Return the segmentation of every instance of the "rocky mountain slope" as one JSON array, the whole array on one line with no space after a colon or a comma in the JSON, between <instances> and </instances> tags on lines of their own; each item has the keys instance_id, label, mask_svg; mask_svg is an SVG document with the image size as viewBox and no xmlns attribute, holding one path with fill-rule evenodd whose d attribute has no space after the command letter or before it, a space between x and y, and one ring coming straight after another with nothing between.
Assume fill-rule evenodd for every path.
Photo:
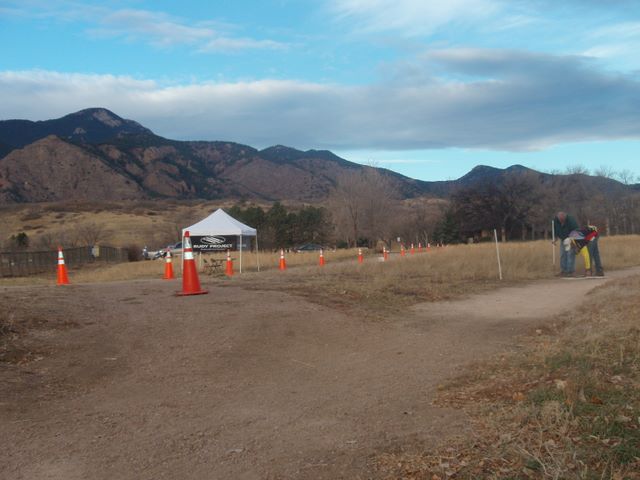
<instances>
[{"instance_id":1,"label":"rocky mountain slope","mask_svg":"<svg viewBox=\"0 0 640 480\"><path fill-rule=\"evenodd\" d=\"M343 159L327 151L310 150L305 152L282 146L275 146L259 151L249 146L228 142L174 141L157 136L137 123L120 117L105 109L87 109L56 120L37 122L10 120L0 123L0 202L25 202L66 200L169 197L174 198L241 198L267 200L292 200L313 202L326 198L339 176L354 170L369 168ZM428 184L385 170L381 170L394 184L403 197L421 196L427 189Z\"/></svg>"},{"instance_id":2,"label":"rocky mountain slope","mask_svg":"<svg viewBox=\"0 0 640 480\"><path fill-rule=\"evenodd\" d=\"M244 145L229 142L177 141L161 138L136 122L124 119L104 108L94 108L80 111L57 119L44 121L12 120L0 121L0 203L55 201L110 200L152 198L206 199L228 198L271 201L284 200L315 202L325 199L340 177L353 171L369 168L343 159L328 151L320 150L302 151L283 146L275 146L260 150ZM445 197L455 188L467 186L479 181L498 181L505 175L529 170L517 165L505 170L480 166L456 181L426 182L412 179L385 169L378 170L390 180L401 197L410 198L428 195ZM613 190L627 188L618 182L600 178L598 188Z\"/></svg>"}]
</instances>

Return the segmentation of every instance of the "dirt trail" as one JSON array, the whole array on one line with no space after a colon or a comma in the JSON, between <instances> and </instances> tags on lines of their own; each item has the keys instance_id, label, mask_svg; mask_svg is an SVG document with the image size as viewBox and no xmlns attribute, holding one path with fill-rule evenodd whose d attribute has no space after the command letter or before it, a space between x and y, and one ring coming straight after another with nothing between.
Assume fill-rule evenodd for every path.
<instances>
[{"instance_id":1,"label":"dirt trail","mask_svg":"<svg viewBox=\"0 0 640 480\"><path fill-rule=\"evenodd\" d=\"M46 288L21 287L0 289L0 306L27 305L39 314L51 312L51 329L35 330L27 340L43 353L40 360L22 365L0 364L0 478L27 479L137 479L182 478L186 479L373 478L368 461L375 452L398 448L420 449L433 447L448 435L466 431L465 419L456 411L432 407L431 400L436 386L474 360L496 352L512 342L514 335L537 326L545 316L576 305L590 289L604 283L596 280L555 280L492 292L460 301L416 306L400 318L374 322L352 317L284 293L246 290L233 283L209 284L210 295L187 298L173 297L177 282L147 281ZM65 317L78 325L63 329ZM638 274L639 268L611 276Z\"/></svg>"},{"instance_id":2,"label":"dirt trail","mask_svg":"<svg viewBox=\"0 0 640 480\"><path fill-rule=\"evenodd\" d=\"M612 279L624 277L640 273L640 266L610 273L605 277L584 277L566 278L533 282L524 286L503 288L490 292L472 296L456 301L421 304L413 308L414 311L437 317L471 317L475 319L502 321L507 320L532 319L540 319L558 314L576 307L583 302L588 292Z\"/></svg>"}]
</instances>

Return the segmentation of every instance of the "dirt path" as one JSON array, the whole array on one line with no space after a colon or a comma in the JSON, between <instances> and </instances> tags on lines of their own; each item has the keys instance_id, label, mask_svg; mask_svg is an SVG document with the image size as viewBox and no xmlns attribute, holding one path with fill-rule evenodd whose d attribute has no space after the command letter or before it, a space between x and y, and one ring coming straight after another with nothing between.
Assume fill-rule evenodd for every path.
<instances>
[{"instance_id":1,"label":"dirt path","mask_svg":"<svg viewBox=\"0 0 640 480\"><path fill-rule=\"evenodd\" d=\"M26 346L40 353L35 361L16 365L0 363L0 478L27 479L135 479L180 478L188 479L373 478L369 460L374 453L398 448L425 449L468 427L459 413L430 405L435 387L471 361L496 352L512 342L514 335L536 327L546 316L577 305L591 289L607 280L556 280L497 291L460 301L416 306L400 318L378 323L355 318L283 293L245 290L234 284L211 284L209 296L173 298L176 282L148 281L41 288L0 288L0 305L15 310L16 317L46 317L49 324L26 337ZM610 277L640 273L636 268Z\"/></svg>"},{"instance_id":2,"label":"dirt path","mask_svg":"<svg viewBox=\"0 0 640 480\"><path fill-rule=\"evenodd\" d=\"M606 277L575 278L533 282L525 286L517 287L508 287L453 302L427 303L413 308L414 311L440 317L472 317L477 319L501 321L542 318L552 316L576 307L584 300L585 295L594 288L605 283L609 280L636 274L640 274L640 268L632 268L611 273Z\"/></svg>"}]
</instances>

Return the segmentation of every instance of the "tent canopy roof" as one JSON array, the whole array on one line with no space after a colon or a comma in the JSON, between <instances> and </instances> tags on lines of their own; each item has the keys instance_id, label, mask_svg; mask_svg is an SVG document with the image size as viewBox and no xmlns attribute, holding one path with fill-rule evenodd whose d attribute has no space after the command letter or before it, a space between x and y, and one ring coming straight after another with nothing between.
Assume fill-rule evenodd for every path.
<instances>
[{"instance_id":1,"label":"tent canopy roof","mask_svg":"<svg viewBox=\"0 0 640 480\"><path fill-rule=\"evenodd\" d=\"M182 230L183 237L187 230L191 236L214 235L231 235L254 236L258 235L256 229L248 226L235 219L229 215L222 209L218 209L210 215L202 220Z\"/></svg>"}]
</instances>

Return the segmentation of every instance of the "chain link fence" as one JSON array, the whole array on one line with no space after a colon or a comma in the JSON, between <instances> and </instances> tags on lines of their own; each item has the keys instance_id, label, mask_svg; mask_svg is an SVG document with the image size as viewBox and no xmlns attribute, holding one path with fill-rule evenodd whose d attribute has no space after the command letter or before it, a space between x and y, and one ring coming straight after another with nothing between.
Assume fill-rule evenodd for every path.
<instances>
[{"instance_id":1,"label":"chain link fence","mask_svg":"<svg viewBox=\"0 0 640 480\"><path fill-rule=\"evenodd\" d=\"M0 277L18 277L53 271L57 269L57 251L18 252L0 252ZM89 246L64 249L65 264L71 269L88 263L103 262L115 263L128 261L128 249L105 246Z\"/></svg>"}]
</instances>

